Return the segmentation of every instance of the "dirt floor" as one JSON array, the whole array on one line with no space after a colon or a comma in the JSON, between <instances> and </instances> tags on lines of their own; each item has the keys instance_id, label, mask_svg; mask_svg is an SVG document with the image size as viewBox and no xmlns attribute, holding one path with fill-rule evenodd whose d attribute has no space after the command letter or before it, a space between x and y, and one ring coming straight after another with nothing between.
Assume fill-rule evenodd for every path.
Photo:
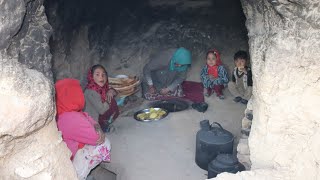
<instances>
[{"instance_id":1,"label":"dirt floor","mask_svg":"<svg viewBox=\"0 0 320 180\"><path fill-rule=\"evenodd\" d=\"M180 112L170 113L166 118L156 122L138 122L132 117L135 112L149 106L148 103L140 98L130 100L128 104L121 110L121 115L114 124L116 128L115 132L106 135L110 140L112 145L111 156L111 163L100 165L117 174L117 180L182 180L197 180L206 179L207 172L199 168L195 162L195 149L196 133L200 128L198 123L202 120L207 119L211 122L218 122L227 130L234 134L236 138L234 148L235 148L241 134L241 121L244 115L245 105L232 102L233 97L226 88L224 101L219 99L214 95L205 99L210 106L205 113L201 113L191 108ZM216 20L211 20L214 24L206 23L210 30L206 36L201 36L199 27L188 27L185 33L180 32L182 28L171 28L179 31L173 33L174 40L179 40L178 44L190 49L193 54L193 60L191 68L188 74L187 80L199 82L201 69L205 64L205 54L208 49L215 48L219 50L223 63L229 74L229 78L234 67L233 54L239 50L248 50L247 33L244 26L225 24L219 24ZM176 43L172 40L164 41L164 44L159 43L161 38L157 40L144 42L139 40L140 45L135 43L131 46L127 46L129 41L125 38L124 45L119 44L120 49L126 49L121 54L130 57L130 52L141 52L141 55L134 55L135 59L141 59L125 69L110 71L110 75L125 74L130 74L130 72L123 71L130 69L133 73L142 72L143 62L144 58L149 54L149 50L155 49L159 45L167 47L171 43ZM110 177L110 173L104 172L101 168L97 168L93 173L97 174L96 179L115 179L114 175ZM149 37L157 37L167 25L162 25L159 20L160 28L156 34ZM115 67L118 62L114 61L110 61L105 67ZM190 38L181 38L187 40L180 42L179 37L184 34L189 34ZM144 50L135 51L135 47L149 47ZM164 30L163 34L168 35L169 30ZM141 98L141 91L135 95ZM237 17L233 22L238 22ZM156 46L151 46L153 41ZM168 25L172 26L172 21ZM176 23L180 21L173 21Z\"/></svg>"},{"instance_id":2,"label":"dirt floor","mask_svg":"<svg viewBox=\"0 0 320 180\"><path fill-rule=\"evenodd\" d=\"M135 112L148 106L149 103L140 98L130 100L135 102L127 104L122 110L121 115L114 124L116 128L115 132L107 135L112 144L112 158L111 163L102 165L117 174L118 180L161 180L165 179L172 180L180 179L189 180L195 180L206 179L207 172L199 168L195 163L195 141L196 133L199 129L199 123L201 120L208 119L212 122L219 122L224 128L232 133L236 136L235 148L241 134L241 121L244 115L245 105L232 102L233 98L227 89L225 91L225 100L220 100L214 95L205 99L210 106L205 113L201 113L191 108L181 112L170 113L166 118L160 121L156 122L145 123L136 121L132 116ZM230 75L234 67L233 54L240 49L247 49L247 43L245 38L236 36L229 39L222 35L220 46L216 45L211 46L220 49L221 57L225 66ZM188 74L187 80L200 82L199 72L205 63L205 55L196 57ZM101 179L115 179L114 174L113 176L99 168L92 173L96 175L96 180ZM225 32L216 30L218 40L221 34L225 34ZM137 97L141 97L141 92L137 92ZM218 44L220 41L212 41Z\"/></svg>"},{"instance_id":3,"label":"dirt floor","mask_svg":"<svg viewBox=\"0 0 320 180\"><path fill-rule=\"evenodd\" d=\"M156 122L138 122L132 117L132 112L147 106L148 103L144 101L141 105L131 108L131 112L126 112L126 116L120 117L114 124L116 131L106 135L112 143L112 158L111 163L106 165L109 169L117 171L116 174L121 174L121 179L132 180L144 180L183 179L185 180L206 179L207 172L199 168L195 163L195 138L196 133L199 129L199 122L204 119L208 119L212 122L218 122L227 130L231 132L236 136L235 147L240 136L241 120L244 115L245 105L232 102L233 98L227 90L225 90L226 100L221 100L213 95L205 100L209 105L208 109L205 113L201 113L191 108L184 111L171 113L164 119ZM108 176L98 173L100 177L104 179Z\"/></svg>"}]
</instances>

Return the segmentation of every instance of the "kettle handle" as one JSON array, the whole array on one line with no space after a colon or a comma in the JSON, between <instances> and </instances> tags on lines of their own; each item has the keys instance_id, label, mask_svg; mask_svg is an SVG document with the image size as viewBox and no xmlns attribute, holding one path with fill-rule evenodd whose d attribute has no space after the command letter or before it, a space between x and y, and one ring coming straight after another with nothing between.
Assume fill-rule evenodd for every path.
<instances>
[{"instance_id":1,"label":"kettle handle","mask_svg":"<svg viewBox=\"0 0 320 180\"><path fill-rule=\"evenodd\" d=\"M213 122L210 126L212 127L214 124L219 126L223 131L225 129L221 126L222 125L217 122Z\"/></svg>"}]
</instances>

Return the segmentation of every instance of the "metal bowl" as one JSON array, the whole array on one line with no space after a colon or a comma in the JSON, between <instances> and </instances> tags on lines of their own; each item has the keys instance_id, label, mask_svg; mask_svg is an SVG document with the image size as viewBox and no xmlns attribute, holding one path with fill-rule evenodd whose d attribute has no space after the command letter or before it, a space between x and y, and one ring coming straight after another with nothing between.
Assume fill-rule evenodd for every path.
<instances>
[{"instance_id":1,"label":"metal bowl","mask_svg":"<svg viewBox=\"0 0 320 180\"><path fill-rule=\"evenodd\" d=\"M134 114L134 118L138 121L147 122L156 121L160 120L164 118L168 115L169 112L167 110L160 108L154 108L152 109L158 110L162 110L166 112L166 113L159 118L155 119L145 119L143 120L138 118L137 115L141 113L150 113L150 108L146 108L148 109L145 109L138 111Z\"/></svg>"},{"instance_id":2,"label":"metal bowl","mask_svg":"<svg viewBox=\"0 0 320 180\"><path fill-rule=\"evenodd\" d=\"M177 112L185 110L189 108L189 106L188 102L183 100L177 99L173 99L169 100L164 100L153 102L151 105L151 107L157 108L161 108L167 110L169 112Z\"/></svg>"}]
</instances>

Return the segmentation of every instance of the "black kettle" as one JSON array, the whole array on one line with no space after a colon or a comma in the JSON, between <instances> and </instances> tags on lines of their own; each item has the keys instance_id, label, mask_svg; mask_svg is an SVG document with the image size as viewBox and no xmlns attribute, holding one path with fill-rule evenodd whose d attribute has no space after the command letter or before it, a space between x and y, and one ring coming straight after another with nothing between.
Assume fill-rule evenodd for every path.
<instances>
[{"instance_id":1,"label":"black kettle","mask_svg":"<svg viewBox=\"0 0 320 180\"><path fill-rule=\"evenodd\" d=\"M210 179L215 177L219 174L223 172L235 173L245 170L245 166L240 163L235 155L229 154L219 154L215 159L208 164L208 179Z\"/></svg>"},{"instance_id":2,"label":"black kettle","mask_svg":"<svg viewBox=\"0 0 320 180\"><path fill-rule=\"evenodd\" d=\"M228 153L232 154L233 150L233 148L234 136L228 131L222 128L222 127L219 123L215 122L210 125L209 120L201 120L200 125L201 129L197 132L196 137L196 148L195 161L198 166L203 169L206 170L208 169L208 164L214 159L215 159L218 154L223 153Z\"/></svg>"}]
</instances>

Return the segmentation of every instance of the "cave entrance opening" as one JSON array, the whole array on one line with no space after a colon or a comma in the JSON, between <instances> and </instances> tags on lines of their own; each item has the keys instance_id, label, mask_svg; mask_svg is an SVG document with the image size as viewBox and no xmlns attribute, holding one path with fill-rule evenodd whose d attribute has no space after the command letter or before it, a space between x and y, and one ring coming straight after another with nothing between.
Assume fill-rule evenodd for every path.
<instances>
[{"instance_id":1,"label":"cave entrance opening","mask_svg":"<svg viewBox=\"0 0 320 180\"><path fill-rule=\"evenodd\" d=\"M207 51L214 48L220 52L222 61L228 72L229 80L234 67L233 54L239 50L248 51L248 40L244 14L239 0L165 0L122 0L118 1L114 0L45 0L46 13L50 24L53 28L53 34L50 40L50 45L52 56L52 63L54 78L56 80L64 78L75 78L80 80L85 86L87 70L93 65L99 63L105 66L110 77L122 74L141 76L143 66L148 62L150 54L168 47L185 47L192 52L193 61L187 80L200 82L200 70L206 64L205 55ZM224 128L232 132L237 137L236 144L241 134L241 120L246 106L234 103L233 98L227 89L223 90L227 99L221 100L213 96L206 98L209 108L204 116L193 116L191 111L190 117L199 121L204 118L221 123ZM188 130L200 128L193 123L185 126ZM120 143L119 139L115 138Z\"/></svg>"}]
</instances>

